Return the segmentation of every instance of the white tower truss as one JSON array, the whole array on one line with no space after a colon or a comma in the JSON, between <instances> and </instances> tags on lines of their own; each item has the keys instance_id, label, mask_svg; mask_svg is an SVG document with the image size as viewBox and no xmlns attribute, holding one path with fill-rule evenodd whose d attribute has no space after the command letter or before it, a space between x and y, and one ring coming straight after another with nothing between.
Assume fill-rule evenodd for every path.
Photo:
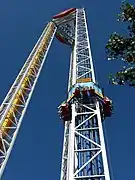
<instances>
[{"instance_id":1,"label":"white tower truss","mask_svg":"<svg viewBox=\"0 0 135 180\"><path fill-rule=\"evenodd\" d=\"M4 170L10 154L21 125L21 123L28 105L30 101L31 97L37 81L41 71L51 44L57 28L56 27L53 22L50 22L46 27L40 37L25 63L16 79L0 107L0 180L1 178Z\"/></svg>"},{"instance_id":2,"label":"white tower truss","mask_svg":"<svg viewBox=\"0 0 135 180\"><path fill-rule=\"evenodd\" d=\"M82 98L78 99L74 97L73 89L82 85L86 87L90 85L91 86L97 86L101 90L95 82L95 76L92 59L87 26L86 20L85 9L76 9L74 19L74 28L72 27L74 30L74 43L70 46L72 46L72 50L70 62L70 68L69 79L68 92L69 92L67 101L71 106L72 115L70 121L65 121L65 127L63 149L62 161L61 172L61 180L76 180L74 179L83 180L110 180L110 177L106 152L103 131L102 124L102 120L103 113L101 112L100 101L103 97L103 94L97 98ZM69 22L66 23L70 24Z\"/></svg>"}]
</instances>

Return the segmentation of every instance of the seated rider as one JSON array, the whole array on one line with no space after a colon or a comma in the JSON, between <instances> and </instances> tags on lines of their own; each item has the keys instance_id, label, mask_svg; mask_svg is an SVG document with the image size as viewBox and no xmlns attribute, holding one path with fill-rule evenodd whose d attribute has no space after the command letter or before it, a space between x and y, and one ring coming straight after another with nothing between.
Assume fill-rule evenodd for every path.
<instances>
[{"instance_id":1,"label":"seated rider","mask_svg":"<svg viewBox=\"0 0 135 180\"><path fill-rule=\"evenodd\" d=\"M111 104L111 102L109 98L105 97L103 99L104 104L112 105Z\"/></svg>"},{"instance_id":2,"label":"seated rider","mask_svg":"<svg viewBox=\"0 0 135 180\"><path fill-rule=\"evenodd\" d=\"M89 102L88 95L87 91L88 91L86 87L85 86L82 90L82 94L83 102L84 104L88 104Z\"/></svg>"},{"instance_id":3,"label":"seated rider","mask_svg":"<svg viewBox=\"0 0 135 180\"><path fill-rule=\"evenodd\" d=\"M90 88L89 90L90 96L95 96L95 89L91 87Z\"/></svg>"},{"instance_id":4,"label":"seated rider","mask_svg":"<svg viewBox=\"0 0 135 180\"><path fill-rule=\"evenodd\" d=\"M106 107L105 109L104 107L104 113L105 117L110 117L111 115L111 108L110 107Z\"/></svg>"},{"instance_id":5,"label":"seated rider","mask_svg":"<svg viewBox=\"0 0 135 180\"><path fill-rule=\"evenodd\" d=\"M77 99L80 98L81 98L80 89L77 87L75 90L74 95Z\"/></svg>"},{"instance_id":6,"label":"seated rider","mask_svg":"<svg viewBox=\"0 0 135 180\"><path fill-rule=\"evenodd\" d=\"M104 104L103 107L104 111L104 115L107 117L110 117L111 115L112 107L111 103L112 104L110 100L106 97L105 96L103 100Z\"/></svg>"},{"instance_id":7,"label":"seated rider","mask_svg":"<svg viewBox=\"0 0 135 180\"><path fill-rule=\"evenodd\" d=\"M87 96L87 89L84 87L82 90L82 92L83 96Z\"/></svg>"},{"instance_id":8,"label":"seated rider","mask_svg":"<svg viewBox=\"0 0 135 180\"><path fill-rule=\"evenodd\" d=\"M67 102L65 105L64 103L61 107L61 116L64 121L69 121L71 117L71 112L70 111L71 109L70 104L69 106Z\"/></svg>"},{"instance_id":9,"label":"seated rider","mask_svg":"<svg viewBox=\"0 0 135 180\"><path fill-rule=\"evenodd\" d=\"M90 96L90 101L92 104L95 103L95 97L94 99L95 95L95 89L91 87L88 89L89 98Z\"/></svg>"}]
</instances>

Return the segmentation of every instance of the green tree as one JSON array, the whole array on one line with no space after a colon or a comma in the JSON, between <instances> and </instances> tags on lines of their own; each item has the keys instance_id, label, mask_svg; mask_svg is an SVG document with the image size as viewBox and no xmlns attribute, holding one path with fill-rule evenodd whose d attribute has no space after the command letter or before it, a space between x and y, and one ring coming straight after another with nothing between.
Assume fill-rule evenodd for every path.
<instances>
[{"instance_id":1,"label":"green tree","mask_svg":"<svg viewBox=\"0 0 135 180\"><path fill-rule=\"evenodd\" d=\"M119 15L118 16L118 21L122 23L126 23L128 32L126 37L123 36L115 32L111 34L107 44L106 47L106 51L107 59L110 60L121 60L125 62L125 64L123 68L118 72L114 75L110 74L109 77L109 82L113 84L117 84L122 85L128 84L130 86L135 86L135 6L132 5L127 2L123 2L120 9L121 11Z\"/></svg>"}]
</instances>

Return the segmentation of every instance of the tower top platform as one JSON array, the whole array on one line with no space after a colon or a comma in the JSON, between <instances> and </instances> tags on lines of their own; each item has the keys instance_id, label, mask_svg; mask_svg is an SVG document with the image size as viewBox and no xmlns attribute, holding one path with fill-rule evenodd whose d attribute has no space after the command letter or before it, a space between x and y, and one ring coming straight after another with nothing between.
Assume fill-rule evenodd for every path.
<instances>
[{"instance_id":1,"label":"tower top platform","mask_svg":"<svg viewBox=\"0 0 135 180\"><path fill-rule=\"evenodd\" d=\"M68 9L54 16L53 15L53 19L63 18L69 15L74 13L76 10L76 8L72 8Z\"/></svg>"}]
</instances>

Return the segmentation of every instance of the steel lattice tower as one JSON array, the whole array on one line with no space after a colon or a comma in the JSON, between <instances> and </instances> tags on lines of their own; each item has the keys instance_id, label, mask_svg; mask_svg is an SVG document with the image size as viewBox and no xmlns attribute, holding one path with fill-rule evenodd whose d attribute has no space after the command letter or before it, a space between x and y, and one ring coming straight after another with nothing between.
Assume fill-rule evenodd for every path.
<instances>
[{"instance_id":1,"label":"steel lattice tower","mask_svg":"<svg viewBox=\"0 0 135 180\"><path fill-rule=\"evenodd\" d=\"M66 102L70 108L69 112L70 118L65 120L62 116L65 126L61 172L61 180L73 180L77 179L82 180L110 180L103 132L102 125L102 121L105 116L104 109L104 96L100 87L96 84L89 40L85 11L83 8L79 9L72 8L53 17L52 21L48 23L35 46L26 61L15 81L11 87L3 102L0 107L0 178L1 178L19 130L21 123L26 111L36 84L43 66L54 36L56 36L61 42L71 46L70 70L69 74L68 95ZM83 97L79 98L75 97L76 88L82 88L85 87L89 88L93 87L96 96L90 96L86 98ZM61 109L64 103L58 108Z\"/></svg>"},{"instance_id":2,"label":"steel lattice tower","mask_svg":"<svg viewBox=\"0 0 135 180\"><path fill-rule=\"evenodd\" d=\"M76 179L83 180L91 180L89 179L98 180L110 180L106 151L102 126L102 121L101 114L99 106L99 101L94 102L92 103L75 101L71 99L73 92L75 87L83 85L85 86L89 86L89 81L91 81L91 85L95 83L95 76L92 59L89 39L87 25L86 20L85 9L77 9L72 15L72 19L70 16L70 21L67 21L72 27L69 33L74 40L74 44L72 50L70 64L69 82L68 89L69 93L68 94L68 98L67 102L71 101L72 109L72 116L70 122L65 122L64 142L63 147L63 151L61 173L61 180L72 180ZM58 26L58 30L61 29L66 32L66 24L63 23Z\"/></svg>"}]
</instances>

